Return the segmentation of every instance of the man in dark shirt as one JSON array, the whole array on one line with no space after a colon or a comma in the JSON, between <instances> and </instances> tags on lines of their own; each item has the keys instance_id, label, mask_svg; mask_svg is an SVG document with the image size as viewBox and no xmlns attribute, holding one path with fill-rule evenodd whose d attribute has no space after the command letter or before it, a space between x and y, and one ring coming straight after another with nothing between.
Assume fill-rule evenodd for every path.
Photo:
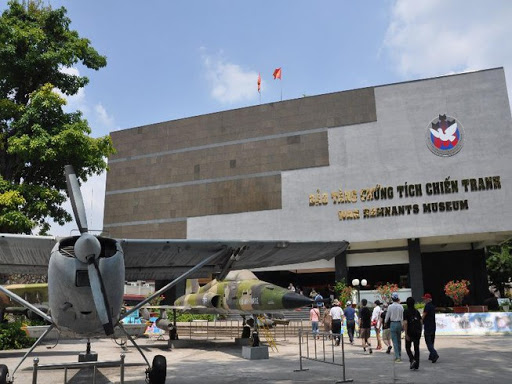
<instances>
[{"instance_id":1,"label":"man in dark shirt","mask_svg":"<svg viewBox=\"0 0 512 384\"><path fill-rule=\"evenodd\" d=\"M422 317L424 328L424 337L427 347L429 351L429 358L434 364L439 358L438 354L434 347L436 327L435 316L435 307L432 303L432 296L428 293L423 294L423 298L425 305Z\"/></svg>"},{"instance_id":2,"label":"man in dark shirt","mask_svg":"<svg viewBox=\"0 0 512 384\"><path fill-rule=\"evenodd\" d=\"M347 329L348 334L350 342L353 346L354 335L355 329L355 310L352 306L352 305L351 301L348 301L346 307L344 311L344 315L346 319Z\"/></svg>"},{"instance_id":3,"label":"man in dark shirt","mask_svg":"<svg viewBox=\"0 0 512 384\"><path fill-rule=\"evenodd\" d=\"M390 324L389 322L385 322L385 319L387 311L388 304L386 302L384 305L384 309L381 314L382 332L382 339L384 343L387 347L386 353L389 354L392 348L391 341Z\"/></svg>"},{"instance_id":4,"label":"man in dark shirt","mask_svg":"<svg viewBox=\"0 0 512 384\"><path fill-rule=\"evenodd\" d=\"M369 346L369 353L372 354L372 350L371 346L369 342L371 327L371 312L367 306L366 308L367 302L366 298L361 300L362 307L360 313L359 325L360 329L360 336L362 340L362 346L365 353L366 351L366 347Z\"/></svg>"}]
</instances>

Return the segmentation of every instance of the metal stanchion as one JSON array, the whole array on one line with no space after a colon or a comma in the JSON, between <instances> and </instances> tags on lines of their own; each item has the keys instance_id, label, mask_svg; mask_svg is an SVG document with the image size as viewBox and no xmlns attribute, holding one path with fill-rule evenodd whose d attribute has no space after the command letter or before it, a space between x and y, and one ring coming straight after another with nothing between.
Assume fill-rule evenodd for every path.
<instances>
[{"instance_id":1,"label":"metal stanchion","mask_svg":"<svg viewBox=\"0 0 512 384\"><path fill-rule=\"evenodd\" d=\"M120 357L120 384L124 384L124 370L125 358L125 354L121 354Z\"/></svg>"},{"instance_id":2,"label":"metal stanchion","mask_svg":"<svg viewBox=\"0 0 512 384\"><path fill-rule=\"evenodd\" d=\"M39 360L37 357L33 359L33 378L32 382L33 384L37 384L37 378L38 366Z\"/></svg>"},{"instance_id":3,"label":"metal stanchion","mask_svg":"<svg viewBox=\"0 0 512 384\"><path fill-rule=\"evenodd\" d=\"M345 361L344 341L344 335L345 334L341 333L341 340L342 358L342 364L343 380L341 381L336 381L336 384L340 383L353 382L353 379L348 379L346 378Z\"/></svg>"},{"instance_id":4,"label":"metal stanchion","mask_svg":"<svg viewBox=\"0 0 512 384\"><path fill-rule=\"evenodd\" d=\"M302 360L303 359L302 352L302 329L299 329L299 369L297 370L293 370L296 372L310 370L308 369L303 369Z\"/></svg>"}]
</instances>

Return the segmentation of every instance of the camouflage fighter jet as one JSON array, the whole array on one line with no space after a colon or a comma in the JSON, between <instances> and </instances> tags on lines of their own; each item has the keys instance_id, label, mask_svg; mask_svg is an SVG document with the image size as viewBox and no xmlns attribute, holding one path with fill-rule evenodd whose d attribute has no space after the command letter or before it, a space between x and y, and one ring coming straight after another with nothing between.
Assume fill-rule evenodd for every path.
<instances>
[{"instance_id":1,"label":"camouflage fighter jet","mask_svg":"<svg viewBox=\"0 0 512 384\"><path fill-rule=\"evenodd\" d=\"M34 305L44 313L48 312L48 283L34 283L32 284L14 284L2 286L6 289L14 293L23 298L28 302ZM32 320L36 319L40 319L42 318L29 309L15 304L7 295L0 291L0 323L4 318L4 314L8 313L19 314L23 314Z\"/></svg>"},{"instance_id":2,"label":"camouflage fighter jet","mask_svg":"<svg viewBox=\"0 0 512 384\"><path fill-rule=\"evenodd\" d=\"M187 280L186 294L175 301L173 308L179 310L197 314L236 314L247 315L272 313L299 308L313 303L312 299L273 284L260 280L249 270L229 271L224 280L214 279L203 287L199 287L198 280L194 279Z\"/></svg>"},{"instance_id":3,"label":"camouflage fighter jet","mask_svg":"<svg viewBox=\"0 0 512 384\"><path fill-rule=\"evenodd\" d=\"M267 318L266 314L275 314L287 310L291 310L312 304L314 300L310 298L273 284L260 280L249 270L235 270L229 272L224 279L215 279L200 288L198 279L188 279L186 285L186 294L176 299L173 306L155 306L146 308L159 308L161 313L155 324L158 328L169 332L170 341L178 338L175 315L173 320L167 318L166 309L173 309L175 314L176 310L197 314L240 314L244 320L242 338L251 337L246 325L255 328L256 334L262 320L254 321L257 315L264 315L264 321L261 325L269 327L275 325L273 319ZM246 323L245 317L254 314L254 319L248 319Z\"/></svg>"}]
</instances>

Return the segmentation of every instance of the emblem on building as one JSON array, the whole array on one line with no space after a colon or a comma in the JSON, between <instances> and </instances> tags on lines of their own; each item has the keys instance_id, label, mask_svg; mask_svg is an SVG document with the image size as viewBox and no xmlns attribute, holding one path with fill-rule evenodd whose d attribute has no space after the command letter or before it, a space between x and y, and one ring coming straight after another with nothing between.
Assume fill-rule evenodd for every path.
<instances>
[{"instance_id":1,"label":"emblem on building","mask_svg":"<svg viewBox=\"0 0 512 384\"><path fill-rule=\"evenodd\" d=\"M452 156L459 152L462 148L465 134L464 133L462 125L456 119L446 115L438 115L440 116L432 121L427 128L427 135L426 139L428 148L435 154L439 156Z\"/></svg>"}]
</instances>

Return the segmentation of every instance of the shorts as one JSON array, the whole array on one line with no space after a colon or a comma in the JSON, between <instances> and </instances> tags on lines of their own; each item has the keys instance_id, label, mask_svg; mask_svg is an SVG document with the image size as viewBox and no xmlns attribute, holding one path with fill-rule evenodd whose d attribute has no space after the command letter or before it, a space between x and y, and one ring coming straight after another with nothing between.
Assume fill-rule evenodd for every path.
<instances>
[{"instance_id":1,"label":"shorts","mask_svg":"<svg viewBox=\"0 0 512 384\"><path fill-rule=\"evenodd\" d=\"M360 338L363 339L369 339L370 337L370 328L360 328Z\"/></svg>"},{"instance_id":2,"label":"shorts","mask_svg":"<svg viewBox=\"0 0 512 384\"><path fill-rule=\"evenodd\" d=\"M382 336L383 339L385 340L389 340L391 339L391 335L389 327L388 329L383 329Z\"/></svg>"}]
</instances>

